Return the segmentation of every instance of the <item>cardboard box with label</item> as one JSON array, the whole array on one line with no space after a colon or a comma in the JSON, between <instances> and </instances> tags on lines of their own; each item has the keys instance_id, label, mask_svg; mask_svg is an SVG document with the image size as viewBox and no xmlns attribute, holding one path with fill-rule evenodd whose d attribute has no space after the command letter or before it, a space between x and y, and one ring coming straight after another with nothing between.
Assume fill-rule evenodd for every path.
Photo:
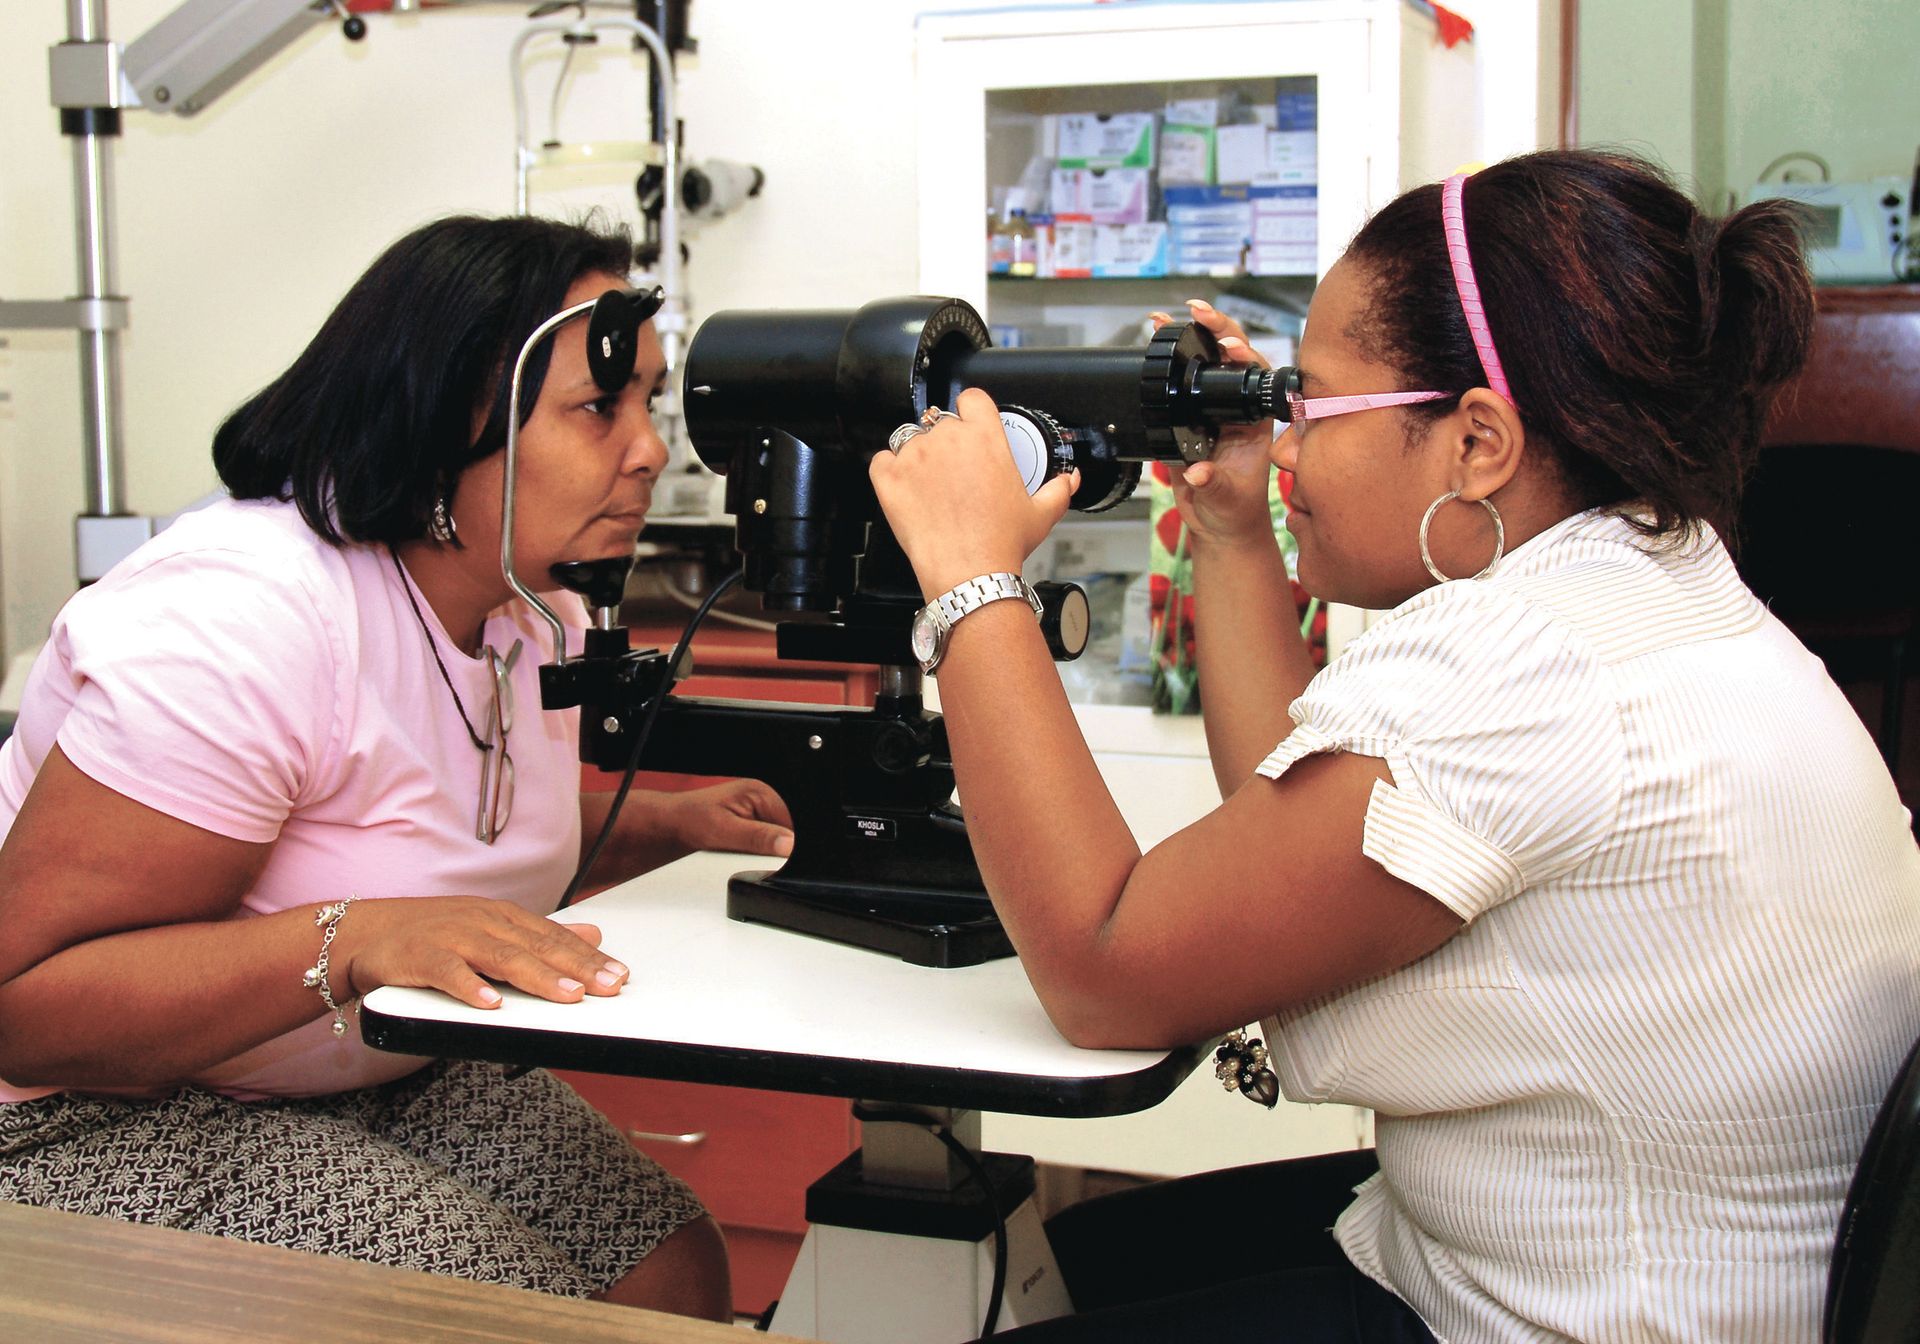
<instances>
[{"instance_id":1,"label":"cardboard box with label","mask_svg":"<svg viewBox=\"0 0 1920 1344\"><path fill-rule=\"evenodd\" d=\"M1058 122L1058 166L1065 168L1151 168L1155 166L1156 114L1149 112L1107 114L1077 113L1060 114Z\"/></svg>"},{"instance_id":2,"label":"cardboard box with label","mask_svg":"<svg viewBox=\"0 0 1920 1344\"><path fill-rule=\"evenodd\" d=\"M1167 275L1169 256L1169 228L1163 221L1118 225L1095 225L1092 275L1098 277L1151 277Z\"/></svg>"}]
</instances>

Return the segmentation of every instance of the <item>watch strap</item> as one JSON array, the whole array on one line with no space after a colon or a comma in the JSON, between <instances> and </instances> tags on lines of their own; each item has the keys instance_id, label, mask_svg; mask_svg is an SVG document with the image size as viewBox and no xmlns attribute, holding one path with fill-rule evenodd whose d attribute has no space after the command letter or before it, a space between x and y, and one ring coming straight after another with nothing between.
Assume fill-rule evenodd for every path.
<instances>
[{"instance_id":1,"label":"watch strap","mask_svg":"<svg viewBox=\"0 0 1920 1344\"><path fill-rule=\"evenodd\" d=\"M944 628L949 629L962 617L996 600L1015 598L1024 598L1038 618L1044 610L1035 591L1016 573L1002 571L985 574L963 582L937 597L929 605L937 613Z\"/></svg>"}]
</instances>

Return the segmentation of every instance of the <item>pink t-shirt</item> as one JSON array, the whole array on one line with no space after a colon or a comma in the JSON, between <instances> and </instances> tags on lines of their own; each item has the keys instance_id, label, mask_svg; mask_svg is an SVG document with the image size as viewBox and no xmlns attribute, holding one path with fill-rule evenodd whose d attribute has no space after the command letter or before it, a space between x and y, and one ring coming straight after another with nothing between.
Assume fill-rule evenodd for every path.
<instances>
[{"instance_id":1,"label":"pink t-shirt","mask_svg":"<svg viewBox=\"0 0 1920 1344\"><path fill-rule=\"evenodd\" d=\"M41 764L56 743L83 773L130 799L217 834L273 846L264 870L234 919L355 895L365 898L472 895L509 899L540 915L553 911L579 856L578 711L541 712L537 668L552 657L550 628L518 600L488 617L484 639L499 650L525 640L511 676L515 706L509 742L517 782L509 823L492 846L475 838L481 763L385 546L328 546L288 503L226 500L185 516L66 604L30 674L15 735L0 750L0 839L9 828ZM192 1081L236 1097L314 1095L364 1087L408 1074L423 1061L368 1049L353 1030L336 1039L329 1014L225 1062ZM491 693L488 665L457 648L422 598L419 609L474 728L483 732ZM562 592L549 600L570 626L586 619L578 599ZM53 1091L0 1084L0 1101L16 1101Z\"/></svg>"}]
</instances>

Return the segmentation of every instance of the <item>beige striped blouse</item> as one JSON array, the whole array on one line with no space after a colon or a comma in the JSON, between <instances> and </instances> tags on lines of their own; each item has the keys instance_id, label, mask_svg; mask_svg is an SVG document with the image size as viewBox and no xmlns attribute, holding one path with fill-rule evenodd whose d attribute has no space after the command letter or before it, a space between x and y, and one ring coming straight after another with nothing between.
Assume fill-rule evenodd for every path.
<instances>
[{"instance_id":1,"label":"beige striped blouse","mask_svg":"<svg viewBox=\"0 0 1920 1344\"><path fill-rule=\"evenodd\" d=\"M1714 536L1680 547L1649 544L1618 517L1593 512L1568 519L1513 551L1489 580L1444 583L1413 598L1358 638L1290 707L1297 727L1259 769L1274 778L1308 754L1340 749L1385 759L1394 782L1374 786L1364 852L1468 921L1456 938L1418 963L1266 1024L1286 1095L1374 1108L1382 1173L1362 1187L1334 1231L1353 1262L1411 1304L1446 1344L1521 1341L1814 1341L1840 1204L1873 1113L1920 1024L1920 855L1894 787L1865 729L1818 662L1752 597Z\"/></svg>"}]
</instances>

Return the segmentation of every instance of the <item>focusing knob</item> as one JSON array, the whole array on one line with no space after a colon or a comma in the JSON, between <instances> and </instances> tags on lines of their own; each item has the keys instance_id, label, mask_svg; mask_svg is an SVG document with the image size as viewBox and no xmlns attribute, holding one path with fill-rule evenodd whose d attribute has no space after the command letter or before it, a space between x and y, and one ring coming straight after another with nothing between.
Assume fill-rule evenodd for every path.
<instances>
[{"instance_id":1,"label":"focusing knob","mask_svg":"<svg viewBox=\"0 0 1920 1344\"><path fill-rule=\"evenodd\" d=\"M1141 416L1152 456L1158 460L1181 460L1189 464L1204 460L1214 447L1214 435L1202 421L1192 387L1200 369L1218 363L1218 346L1210 332L1194 322L1164 324L1151 336L1142 363L1140 394Z\"/></svg>"},{"instance_id":2,"label":"focusing knob","mask_svg":"<svg viewBox=\"0 0 1920 1344\"><path fill-rule=\"evenodd\" d=\"M1270 416L1283 420L1289 419L1290 415L1286 408L1284 392L1277 396L1276 382L1279 370L1268 368L1260 377L1257 394L1259 400Z\"/></svg>"},{"instance_id":3,"label":"focusing knob","mask_svg":"<svg viewBox=\"0 0 1920 1344\"><path fill-rule=\"evenodd\" d=\"M1083 485L1072 501L1072 508L1084 513L1097 513L1109 510L1132 496L1139 484L1142 474L1142 464L1136 460L1100 464L1106 469L1083 470Z\"/></svg>"},{"instance_id":4,"label":"focusing knob","mask_svg":"<svg viewBox=\"0 0 1920 1344\"><path fill-rule=\"evenodd\" d=\"M1071 471L1075 465L1071 442L1066 430L1047 413L1020 406L1002 407L999 414L1016 469L1020 472L1027 494L1031 496L1053 477Z\"/></svg>"},{"instance_id":5,"label":"focusing knob","mask_svg":"<svg viewBox=\"0 0 1920 1344\"><path fill-rule=\"evenodd\" d=\"M1075 583L1047 581L1031 585L1042 606L1040 625L1048 647L1055 661L1073 661L1082 655L1089 640L1091 619L1089 599L1084 589Z\"/></svg>"}]
</instances>

